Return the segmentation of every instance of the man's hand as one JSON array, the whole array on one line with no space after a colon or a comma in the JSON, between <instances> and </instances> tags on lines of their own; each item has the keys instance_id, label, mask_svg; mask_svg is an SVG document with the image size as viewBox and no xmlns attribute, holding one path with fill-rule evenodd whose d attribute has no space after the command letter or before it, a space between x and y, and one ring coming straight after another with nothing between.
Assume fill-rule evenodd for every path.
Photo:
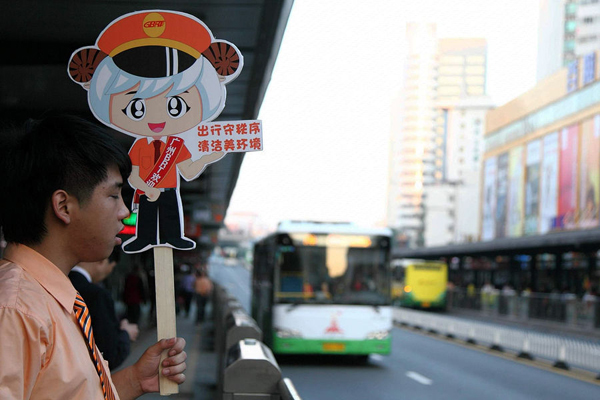
<instances>
[{"instance_id":1,"label":"man's hand","mask_svg":"<svg viewBox=\"0 0 600 400\"><path fill-rule=\"evenodd\" d=\"M147 349L134 366L134 372L136 379L139 383L141 388L144 393L155 392L159 392L159 378L158 380L160 356L163 350L169 349L168 356L162 363L163 367L162 374L171 380L179 384L183 383L185 380L184 372L187 367L186 363L187 355L184 350L185 342L184 338L172 338L170 339L163 339Z\"/></svg>"},{"instance_id":2,"label":"man's hand","mask_svg":"<svg viewBox=\"0 0 600 400\"><path fill-rule=\"evenodd\" d=\"M185 342L184 338L172 338L170 339L162 339L147 349L136 363L130 367L124 369L112 374L113 381L121 399L126 400L134 399L146 393L159 391L159 366L161 354L163 350L168 350L168 356L162 363L163 367L162 374L179 385L185 381L185 375L187 355L184 350Z\"/></svg>"}]
</instances>

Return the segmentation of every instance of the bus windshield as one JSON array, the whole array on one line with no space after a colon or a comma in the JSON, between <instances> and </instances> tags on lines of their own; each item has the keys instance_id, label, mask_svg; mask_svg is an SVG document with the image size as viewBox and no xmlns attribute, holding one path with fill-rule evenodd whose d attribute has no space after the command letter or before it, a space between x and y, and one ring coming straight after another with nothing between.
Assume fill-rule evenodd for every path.
<instances>
[{"instance_id":1,"label":"bus windshield","mask_svg":"<svg viewBox=\"0 0 600 400\"><path fill-rule=\"evenodd\" d=\"M298 245L280 246L275 273L275 302L300 304L305 303L317 303L386 305L390 303L390 283L387 241L380 241L386 245L381 247L376 238L342 237L338 234L335 239L322 240L318 238L308 242L304 240ZM295 245L298 240L293 240Z\"/></svg>"}]
</instances>

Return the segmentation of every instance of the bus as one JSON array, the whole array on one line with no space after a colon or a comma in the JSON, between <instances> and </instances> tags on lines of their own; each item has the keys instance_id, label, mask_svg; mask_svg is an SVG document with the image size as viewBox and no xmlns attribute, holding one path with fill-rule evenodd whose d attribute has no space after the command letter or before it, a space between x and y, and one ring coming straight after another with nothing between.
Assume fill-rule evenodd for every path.
<instances>
[{"instance_id":1,"label":"bus","mask_svg":"<svg viewBox=\"0 0 600 400\"><path fill-rule=\"evenodd\" d=\"M347 223L284 221L279 224L276 232L255 243L253 262L252 293L252 315L263 332L264 342L277 354L341 354L358 356L364 360L371 354L389 354L391 350L391 334L392 330L390 250L392 231L386 228L363 228Z\"/></svg>"},{"instance_id":2,"label":"bus","mask_svg":"<svg viewBox=\"0 0 600 400\"><path fill-rule=\"evenodd\" d=\"M447 281L448 273L447 264L440 261L432 261L409 259L398 259L391 262L392 267L392 293L393 303L405 307L444 310L446 309Z\"/></svg>"}]
</instances>

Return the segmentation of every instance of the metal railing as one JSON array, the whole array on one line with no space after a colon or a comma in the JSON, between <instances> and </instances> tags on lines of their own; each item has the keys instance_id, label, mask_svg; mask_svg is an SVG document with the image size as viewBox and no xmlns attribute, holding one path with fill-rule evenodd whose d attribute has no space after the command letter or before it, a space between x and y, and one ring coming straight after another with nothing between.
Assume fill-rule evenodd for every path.
<instances>
[{"instance_id":1,"label":"metal railing","mask_svg":"<svg viewBox=\"0 0 600 400\"><path fill-rule=\"evenodd\" d=\"M215 350L217 358L217 387L219 399L227 400L258 399L271 400L302 400L290 379L282 377L280 368L271 351L262 341L262 332L255 322L244 310L238 300L228 294L227 290L216 283L213 292L213 316L215 327Z\"/></svg>"},{"instance_id":2,"label":"metal railing","mask_svg":"<svg viewBox=\"0 0 600 400\"><path fill-rule=\"evenodd\" d=\"M400 308L395 308L393 314L395 322L433 332L451 338L459 339L469 343L474 343L487 346L491 349L502 351L509 350L516 352L520 357L532 359L536 357L553 361L555 366L567 369L571 366L588 370L600 374L600 344L553 335L518 329L440 315L431 313Z\"/></svg>"},{"instance_id":3,"label":"metal railing","mask_svg":"<svg viewBox=\"0 0 600 400\"><path fill-rule=\"evenodd\" d=\"M577 328L591 330L600 328L600 300L593 296L587 296L581 299L572 294L555 294L533 293L519 295L515 293L504 293L496 289L471 291L464 289L454 289L447 291L448 309L459 309L479 311L485 315L505 317L516 320L537 320L554 322Z\"/></svg>"}]
</instances>

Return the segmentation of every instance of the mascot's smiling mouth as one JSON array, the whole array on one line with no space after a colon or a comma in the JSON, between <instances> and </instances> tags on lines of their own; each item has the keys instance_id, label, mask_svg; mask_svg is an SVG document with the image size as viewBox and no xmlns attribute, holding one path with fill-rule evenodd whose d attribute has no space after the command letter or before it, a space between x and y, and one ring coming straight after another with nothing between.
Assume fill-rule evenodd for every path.
<instances>
[{"instance_id":1,"label":"mascot's smiling mouth","mask_svg":"<svg viewBox=\"0 0 600 400\"><path fill-rule=\"evenodd\" d=\"M164 128L166 123L164 122L160 123L148 123L148 125L149 129L155 133L160 133Z\"/></svg>"}]
</instances>

